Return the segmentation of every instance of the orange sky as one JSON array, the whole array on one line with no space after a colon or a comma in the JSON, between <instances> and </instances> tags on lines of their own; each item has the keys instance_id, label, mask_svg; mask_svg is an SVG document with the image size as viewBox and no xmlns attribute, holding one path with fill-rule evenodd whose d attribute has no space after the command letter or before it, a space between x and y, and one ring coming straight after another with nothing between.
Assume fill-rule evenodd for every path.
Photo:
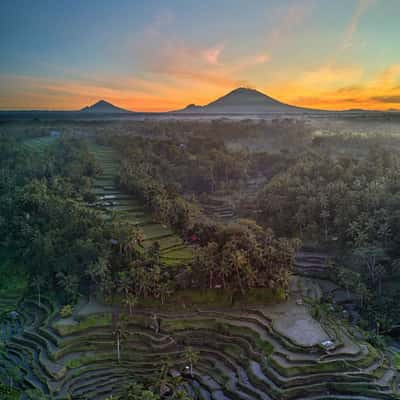
<instances>
[{"instance_id":1,"label":"orange sky","mask_svg":"<svg viewBox=\"0 0 400 400\"><path fill-rule=\"evenodd\" d=\"M203 105L239 86L251 86L283 102L304 107L338 110L342 109L357 108L384 110L399 107L400 97L400 63L389 66L369 79L365 80L363 68L358 66L344 67L336 67L329 65L324 65L312 71L307 71L295 79L279 78L268 86L252 84L246 81L235 80L233 76L235 68L221 64L217 69L211 67L207 73L193 70L189 74L184 71L174 71L174 82L168 84L124 78L108 78L113 82L111 86L94 82L79 82L41 78L7 76L7 84L10 89L10 93L3 92L0 96L0 107L8 109L56 109L75 110L102 99L124 108L137 111L166 111L182 108L191 103Z\"/></svg>"},{"instance_id":2,"label":"orange sky","mask_svg":"<svg viewBox=\"0 0 400 400\"><path fill-rule=\"evenodd\" d=\"M326 0L254 0L243 7L243 0L230 0L228 9L224 0L212 7L209 0L202 2L172 0L167 4L156 1L150 5L140 2L118 2L119 6L111 9L106 1L103 8L60 0L56 6L40 4L31 10L22 10L11 3L0 15L0 25L4 28L0 49L2 60L0 67L0 109L44 109L76 110L102 99L124 108L136 111L165 111L183 108L190 103L204 105L240 86L252 87L283 102L304 107L338 110L356 108L383 110L400 108L400 29L398 21L400 0L350 0L334 2Z\"/></svg>"}]
</instances>

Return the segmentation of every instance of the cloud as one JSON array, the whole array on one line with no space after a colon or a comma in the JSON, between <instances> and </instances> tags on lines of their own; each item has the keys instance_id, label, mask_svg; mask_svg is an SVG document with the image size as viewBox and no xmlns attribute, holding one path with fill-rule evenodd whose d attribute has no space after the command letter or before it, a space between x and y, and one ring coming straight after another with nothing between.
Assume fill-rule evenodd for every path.
<instances>
[{"instance_id":1,"label":"cloud","mask_svg":"<svg viewBox=\"0 0 400 400\"><path fill-rule=\"evenodd\" d=\"M400 80L400 64L393 64L385 69L381 74L379 74L374 84L377 86L394 86L399 84Z\"/></svg>"},{"instance_id":2,"label":"cloud","mask_svg":"<svg viewBox=\"0 0 400 400\"><path fill-rule=\"evenodd\" d=\"M293 2L283 9L279 10L278 15L274 18L278 21L277 28L273 30L269 37L269 47L274 48L278 47L295 31L298 26L302 24L306 17L309 15L313 8L314 0L304 0L300 1L298 0L295 2Z\"/></svg>"},{"instance_id":3,"label":"cloud","mask_svg":"<svg viewBox=\"0 0 400 400\"><path fill-rule=\"evenodd\" d=\"M185 90L189 87L199 87L202 91L196 94L199 101L203 103L208 101L210 92L218 96L222 89L228 91L240 85L243 81L250 85L249 76L255 67L265 65L271 58L265 50L232 59L232 51L227 40L218 40L210 45L194 44L183 38L176 35L169 28L172 19L164 18L163 23L157 22L150 22L150 27L143 30L142 35L136 35L131 50L134 54L136 60L140 60L140 69L145 72L141 75L146 79L167 83L175 90ZM228 57L224 56L226 51Z\"/></svg>"},{"instance_id":4,"label":"cloud","mask_svg":"<svg viewBox=\"0 0 400 400\"><path fill-rule=\"evenodd\" d=\"M268 66L275 45L280 45L302 24L312 8L314 1L305 1L288 2L289 7L281 8L275 19L279 22L279 27L270 35L271 43L250 50L247 54L236 55L237 48L224 37L218 37L207 43L192 42L187 38L180 37L173 28L175 15L167 11L160 13L138 34L130 40L126 57L128 65L132 65L131 71L121 74L89 73L82 75L80 70L57 71L57 75L69 78L43 78L31 76L0 76L0 107L31 108L47 108L49 103L53 109L76 109L103 98L125 108L141 111L156 111L178 109L189 103L205 104L238 86L247 86L257 88L284 102L310 107L337 109L361 107L370 108L381 108L397 104L400 94L400 64L393 64L369 77L362 66L353 64L341 64L337 59L322 63L306 70L304 65L284 66L279 70L272 71ZM359 0L342 42L352 42L362 17L375 2L371 0Z\"/></svg>"},{"instance_id":5,"label":"cloud","mask_svg":"<svg viewBox=\"0 0 400 400\"><path fill-rule=\"evenodd\" d=\"M398 106L400 97L400 64L393 64L377 72L371 76L366 76L362 67L356 65L352 66L332 64L324 65L299 75L296 79L287 79L276 82L265 89L267 93L287 103L305 107L341 110L339 109L359 108L383 110L391 106Z\"/></svg>"},{"instance_id":6,"label":"cloud","mask_svg":"<svg viewBox=\"0 0 400 400\"><path fill-rule=\"evenodd\" d=\"M2 89L0 96L0 109L56 109L76 110L101 99L105 99L117 105L128 109L140 111L160 111L170 109L176 109L182 106L181 101L182 97L180 92L174 92L171 88L160 83L126 77L102 77L96 82L91 82L69 79L41 78L32 76L0 75L0 85Z\"/></svg>"},{"instance_id":7,"label":"cloud","mask_svg":"<svg viewBox=\"0 0 400 400\"><path fill-rule=\"evenodd\" d=\"M346 29L342 40L341 49L344 50L350 48L354 45L354 37L358 29L359 24L361 19L366 12L376 3L376 0L358 0L355 10L349 23Z\"/></svg>"},{"instance_id":8,"label":"cloud","mask_svg":"<svg viewBox=\"0 0 400 400\"><path fill-rule=\"evenodd\" d=\"M321 85L325 87L328 86L340 84L342 86L348 82L350 83L359 80L362 76L363 72L363 68L359 66L342 66L324 65L314 70L304 73L302 77L298 81L304 86L308 86Z\"/></svg>"},{"instance_id":9,"label":"cloud","mask_svg":"<svg viewBox=\"0 0 400 400\"><path fill-rule=\"evenodd\" d=\"M340 87L341 88L337 89L337 93L343 95L347 95L355 93L359 93L363 88L363 86L361 85L352 85L348 86Z\"/></svg>"},{"instance_id":10,"label":"cloud","mask_svg":"<svg viewBox=\"0 0 400 400\"><path fill-rule=\"evenodd\" d=\"M396 103L400 103L400 94L396 95L390 96L375 96L371 98L371 100L384 103L392 103L392 104Z\"/></svg>"},{"instance_id":11,"label":"cloud","mask_svg":"<svg viewBox=\"0 0 400 400\"><path fill-rule=\"evenodd\" d=\"M172 25L175 20L175 15L169 10L164 10L157 13L148 25L144 28L142 36L144 38L150 39L153 37L159 36L164 29L169 26Z\"/></svg>"},{"instance_id":12,"label":"cloud","mask_svg":"<svg viewBox=\"0 0 400 400\"><path fill-rule=\"evenodd\" d=\"M208 64L214 65L218 65L220 63L219 60L220 56L223 51L224 47L223 45L218 45L218 46L211 48L205 49L203 52L203 56L205 60Z\"/></svg>"},{"instance_id":13,"label":"cloud","mask_svg":"<svg viewBox=\"0 0 400 400\"><path fill-rule=\"evenodd\" d=\"M153 80L151 74L141 78L129 76L96 75L91 78L58 79L30 76L0 75L0 85L2 89L0 96L0 108L9 108L49 109L66 109L75 110L103 98L125 108L140 111L161 111L178 109L189 103L205 104L222 95L233 87L240 86L254 87L263 90L259 85L255 85L245 79L233 79L232 66L212 65L209 71L174 69L164 82L158 74ZM351 108L384 109L399 107L400 99L400 64L393 64L375 74L366 81L362 67L357 66L325 65L303 73L297 78L275 81L264 89L265 93L287 103L300 106L324 109L347 109ZM265 62L269 59L262 54L248 57L247 64ZM224 76L224 71L229 70L232 76ZM166 74L165 69L161 74Z\"/></svg>"}]
</instances>

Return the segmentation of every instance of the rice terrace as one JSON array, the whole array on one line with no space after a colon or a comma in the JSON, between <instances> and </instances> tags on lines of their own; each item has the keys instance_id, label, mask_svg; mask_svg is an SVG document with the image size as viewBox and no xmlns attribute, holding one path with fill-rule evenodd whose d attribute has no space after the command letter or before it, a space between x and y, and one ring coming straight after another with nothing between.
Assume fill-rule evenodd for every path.
<instances>
[{"instance_id":1,"label":"rice terrace","mask_svg":"<svg viewBox=\"0 0 400 400\"><path fill-rule=\"evenodd\" d=\"M139 2L119 1L56 2L5 1L0 6L1 51L5 57L0 66L0 368L0 400L400 400L400 107L400 74L397 42L399 5L396 1L351 0L347 2L271 0L249 2L245 8L239 0L211 2Z\"/></svg>"}]
</instances>

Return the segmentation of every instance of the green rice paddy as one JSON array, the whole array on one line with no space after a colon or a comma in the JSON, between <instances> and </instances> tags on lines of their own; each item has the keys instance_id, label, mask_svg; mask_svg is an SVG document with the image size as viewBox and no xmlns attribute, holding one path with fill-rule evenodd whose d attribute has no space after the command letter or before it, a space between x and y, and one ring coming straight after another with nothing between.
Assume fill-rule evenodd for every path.
<instances>
[{"instance_id":1,"label":"green rice paddy","mask_svg":"<svg viewBox=\"0 0 400 400\"><path fill-rule=\"evenodd\" d=\"M102 205L102 209L107 213L112 214L114 218L137 225L142 231L144 236L143 247L148 248L155 242L159 243L161 251L161 260L168 265L174 266L183 264L192 260L193 256L193 251L191 247L184 243L182 239L168 227L155 221L149 210L147 210L141 201L132 195L121 192L116 184L116 178L119 166L118 158L114 150L109 147L96 144L90 144L90 150L96 158L102 169L101 174L95 179L94 191Z\"/></svg>"}]
</instances>

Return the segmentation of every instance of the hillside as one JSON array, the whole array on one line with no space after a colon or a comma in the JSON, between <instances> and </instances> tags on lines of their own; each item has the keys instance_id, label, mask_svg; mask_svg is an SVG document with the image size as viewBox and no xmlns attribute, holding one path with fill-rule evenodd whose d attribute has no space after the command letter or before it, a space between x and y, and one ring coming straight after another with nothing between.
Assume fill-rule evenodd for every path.
<instances>
[{"instance_id":1,"label":"hillside","mask_svg":"<svg viewBox=\"0 0 400 400\"><path fill-rule=\"evenodd\" d=\"M286 104L272 98L254 89L242 88L238 88L204 106L198 106L191 104L184 109L179 111L183 113L208 113L213 114L217 113L226 114L258 114L274 112L275 113L294 113L312 111L316 111L314 110L297 107Z\"/></svg>"},{"instance_id":2,"label":"hillside","mask_svg":"<svg viewBox=\"0 0 400 400\"><path fill-rule=\"evenodd\" d=\"M131 112L131 111L118 107L104 100L101 100L90 106L87 106L80 110L80 112L102 113L127 113Z\"/></svg>"}]
</instances>

